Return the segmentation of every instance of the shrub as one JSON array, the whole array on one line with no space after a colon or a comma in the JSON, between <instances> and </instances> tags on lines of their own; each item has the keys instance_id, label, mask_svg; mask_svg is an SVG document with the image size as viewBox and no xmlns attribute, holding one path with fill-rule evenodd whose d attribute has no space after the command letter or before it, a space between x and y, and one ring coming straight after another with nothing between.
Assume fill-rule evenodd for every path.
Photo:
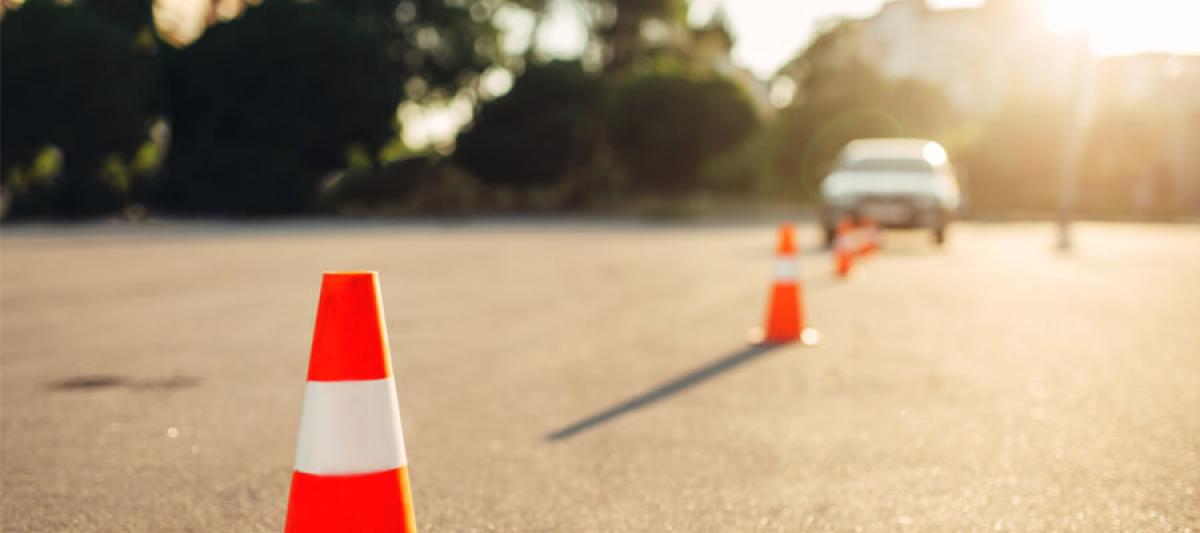
<instances>
[{"instance_id":1,"label":"shrub","mask_svg":"<svg viewBox=\"0 0 1200 533\"><path fill-rule=\"evenodd\" d=\"M473 212L483 208L486 195L474 177L447 161L431 156L420 156L390 163L379 168L366 169L346 174L326 195L325 202L332 211L341 213L368 214L429 213L436 214L460 214Z\"/></svg>"},{"instance_id":2,"label":"shrub","mask_svg":"<svg viewBox=\"0 0 1200 533\"><path fill-rule=\"evenodd\" d=\"M181 210L241 214L277 214L305 212L316 205L319 181L326 174L345 165L346 153L355 145L373 154L394 132L394 113L401 97L401 83L385 59L383 48L374 33L366 32L347 15L326 5L285 0L269 0L249 9L240 18L214 26L191 45L170 55L167 62L168 107L172 130L172 148L169 153L160 198L167 207Z\"/></svg>"},{"instance_id":3,"label":"shrub","mask_svg":"<svg viewBox=\"0 0 1200 533\"><path fill-rule=\"evenodd\" d=\"M719 77L694 77L682 72L656 72L633 76L615 89L607 116L607 136L617 158L629 173L635 189L655 193L681 193L694 188L699 182L701 167L706 161L736 147L756 129L759 122L748 96L733 82Z\"/></svg>"},{"instance_id":4,"label":"shrub","mask_svg":"<svg viewBox=\"0 0 1200 533\"><path fill-rule=\"evenodd\" d=\"M530 68L518 78L508 93L481 106L472 125L457 136L454 159L489 185L524 190L562 185L592 162L597 146L602 108L603 89L600 79L585 72L578 62L556 62Z\"/></svg>"},{"instance_id":5,"label":"shrub","mask_svg":"<svg viewBox=\"0 0 1200 533\"><path fill-rule=\"evenodd\" d=\"M152 116L152 74L148 58L135 52L135 36L81 5L60 5L50 0L30 0L6 15L0 25L0 113L3 117L0 144L4 187L12 202L10 213L15 216L53 214L72 216L96 215L120 208L126 201L130 185L124 168L145 141Z\"/></svg>"}]
</instances>

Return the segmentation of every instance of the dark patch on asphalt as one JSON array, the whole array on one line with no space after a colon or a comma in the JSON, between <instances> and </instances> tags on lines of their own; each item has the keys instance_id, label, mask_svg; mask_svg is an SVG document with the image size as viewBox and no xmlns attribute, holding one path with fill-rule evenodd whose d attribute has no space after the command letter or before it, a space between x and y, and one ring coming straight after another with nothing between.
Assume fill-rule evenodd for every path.
<instances>
[{"instance_id":1,"label":"dark patch on asphalt","mask_svg":"<svg viewBox=\"0 0 1200 533\"><path fill-rule=\"evenodd\" d=\"M120 386L126 384L126 379L120 376L108 375L83 375L69 378L51 383L50 388L57 390L98 389Z\"/></svg>"}]
</instances>

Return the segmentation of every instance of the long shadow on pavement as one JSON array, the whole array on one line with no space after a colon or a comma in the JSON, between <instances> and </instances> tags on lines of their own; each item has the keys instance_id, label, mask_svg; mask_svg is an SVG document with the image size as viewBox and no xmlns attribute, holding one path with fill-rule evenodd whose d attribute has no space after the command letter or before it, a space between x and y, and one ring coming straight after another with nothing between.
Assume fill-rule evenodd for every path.
<instances>
[{"instance_id":1,"label":"long shadow on pavement","mask_svg":"<svg viewBox=\"0 0 1200 533\"><path fill-rule=\"evenodd\" d=\"M751 345L666 382L652 389L602 411L575 422L545 436L546 441L557 441L565 439L680 392L712 378L719 374L751 361L764 355L782 345L774 344Z\"/></svg>"}]
</instances>

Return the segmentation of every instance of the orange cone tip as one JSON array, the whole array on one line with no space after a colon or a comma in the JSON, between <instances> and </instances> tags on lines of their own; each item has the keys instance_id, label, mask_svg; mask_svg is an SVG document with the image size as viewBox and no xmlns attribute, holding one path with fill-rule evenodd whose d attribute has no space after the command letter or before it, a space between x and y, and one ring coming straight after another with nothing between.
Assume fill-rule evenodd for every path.
<instances>
[{"instance_id":1,"label":"orange cone tip","mask_svg":"<svg viewBox=\"0 0 1200 533\"><path fill-rule=\"evenodd\" d=\"M285 527L288 533L327 532L416 532L395 384L391 370L377 274L370 272L325 273L321 289Z\"/></svg>"},{"instance_id":2,"label":"orange cone tip","mask_svg":"<svg viewBox=\"0 0 1200 533\"><path fill-rule=\"evenodd\" d=\"M789 255L795 253L794 234L793 225L784 223L779 226L777 252L780 255Z\"/></svg>"},{"instance_id":3,"label":"orange cone tip","mask_svg":"<svg viewBox=\"0 0 1200 533\"><path fill-rule=\"evenodd\" d=\"M328 273L324 275L318 307L308 374L308 381L341 381L383 379L391 375L389 354L376 273L371 272L349 272L345 273Z\"/></svg>"}]
</instances>

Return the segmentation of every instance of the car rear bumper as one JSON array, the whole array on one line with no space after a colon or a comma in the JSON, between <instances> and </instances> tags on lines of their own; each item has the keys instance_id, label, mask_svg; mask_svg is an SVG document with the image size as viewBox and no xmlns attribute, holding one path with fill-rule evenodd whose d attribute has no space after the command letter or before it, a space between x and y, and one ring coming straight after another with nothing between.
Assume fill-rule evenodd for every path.
<instances>
[{"instance_id":1,"label":"car rear bumper","mask_svg":"<svg viewBox=\"0 0 1200 533\"><path fill-rule=\"evenodd\" d=\"M827 229L835 228L839 220L846 216L857 222L867 216L883 228L939 228L945 226L952 217L952 213L938 205L920 201L909 197L881 197L861 199L851 204L838 206L826 204L822 206L821 216L822 224Z\"/></svg>"}]
</instances>

